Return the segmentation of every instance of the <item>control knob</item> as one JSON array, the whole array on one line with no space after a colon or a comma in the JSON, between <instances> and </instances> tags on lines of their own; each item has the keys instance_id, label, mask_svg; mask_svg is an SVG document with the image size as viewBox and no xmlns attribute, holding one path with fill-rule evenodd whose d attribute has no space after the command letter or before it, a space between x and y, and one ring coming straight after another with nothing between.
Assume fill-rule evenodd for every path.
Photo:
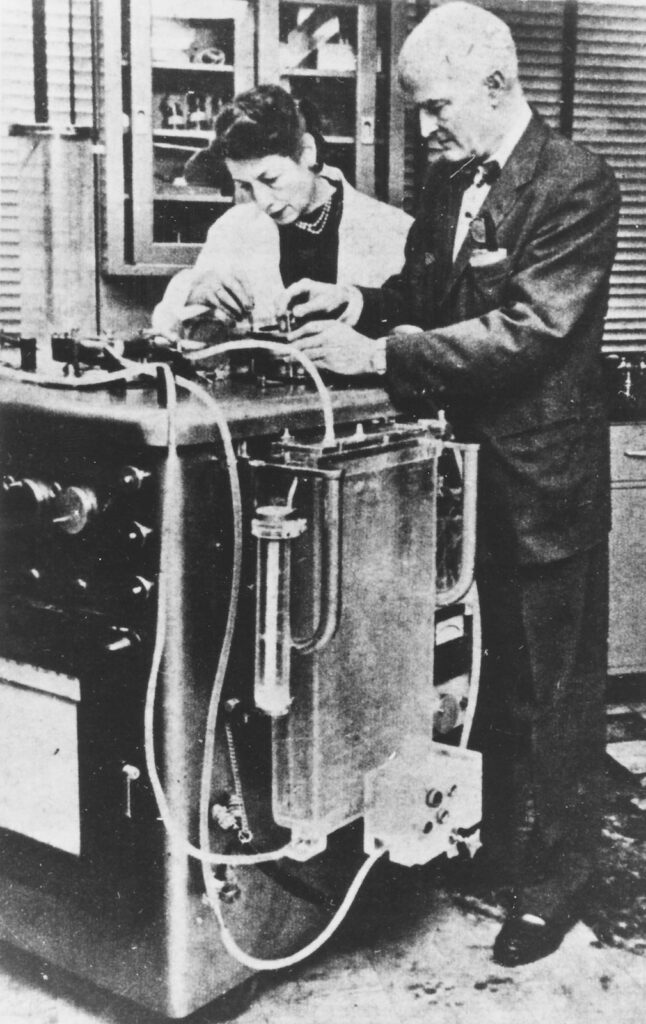
<instances>
[{"instance_id":1,"label":"control knob","mask_svg":"<svg viewBox=\"0 0 646 1024\"><path fill-rule=\"evenodd\" d=\"M69 486L57 495L54 504L54 512L53 523L63 531L72 535L80 533L86 526L90 520L98 512L98 503L96 495L90 488L75 486Z\"/></svg>"},{"instance_id":2,"label":"control knob","mask_svg":"<svg viewBox=\"0 0 646 1024\"><path fill-rule=\"evenodd\" d=\"M112 626L104 642L104 651L108 654L120 654L131 652L136 649L140 642L140 638L137 634L125 627Z\"/></svg>"},{"instance_id":3,"label":"control knob","mask_svg":"<svg viewBox=\"0 0 646 1024\"><path fill-rule=\"evenodd\" d=\"M128 492L135 492L141 490L144 486L147 480L151 477L151 473L132 465L128 465L121 470L118 480L118 485L121 490Z\"/></svg>"},{"instance_id":4,"label":"control knob","mask_svg":"<svg viewBox=\"0 0 646 1024\"><path fill-rule=\"evenodd\" d=\"M124 597L137 603L145 603L149 597L154 586L153 582L143 576L137 575L126 582L124 586Z\"/></svg>"},{"instance_id":5,"label":"control knob","mask_svg":"<svg viewBox=\"0 0 646 1024\"><path fill-rule=\"evenodd\" d=\"M153 532L152 528L145 525L137 521L133 520L123 531L124 540L128 546L137 549L142 549L146 547Z\"/></svg>"},{"instance_id":6,"label":"control knob","mask_svg":"<svg viewBox=\"0 0 646 1024\"><path fill-rule=\"evenodd\" d=\"M31 566L20 571L19 579L32 593L36 594L43 589L43 573L37 566Z\"/></svg>"},{"instance_id":7,"label":"control knob","mask_svg":"<svg viewBox=\"0 0 646 1024\"><path fill-rule=\"evenodd\" d=\"M4 476L2 483L2 498L4 507L9 514L31 519L42 516L56 498L60 491L60 486L56 484L48 484L40 480L28 478L16 479L11 476Z\"/></svg>"}]
</instances>

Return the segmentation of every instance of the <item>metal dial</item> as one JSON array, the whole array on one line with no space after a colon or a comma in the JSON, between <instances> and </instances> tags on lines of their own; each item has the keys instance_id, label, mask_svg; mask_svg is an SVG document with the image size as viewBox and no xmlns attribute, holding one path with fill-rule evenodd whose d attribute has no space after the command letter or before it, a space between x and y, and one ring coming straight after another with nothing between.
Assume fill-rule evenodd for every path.
<instances>
[{"instance_id":1,"label":"metal dial","mask_svg":"<svg viewBox=\"0 0 646 1024\"><path fill-rule=\"evenodd\" d=\"M54 504L54 510L53 523L64 532L74 535L79 533L86 527L88 522L98 511L98 503L96 495L91 489L78 486L69 486L56 497Z\"/></svg>"}]
</instances>

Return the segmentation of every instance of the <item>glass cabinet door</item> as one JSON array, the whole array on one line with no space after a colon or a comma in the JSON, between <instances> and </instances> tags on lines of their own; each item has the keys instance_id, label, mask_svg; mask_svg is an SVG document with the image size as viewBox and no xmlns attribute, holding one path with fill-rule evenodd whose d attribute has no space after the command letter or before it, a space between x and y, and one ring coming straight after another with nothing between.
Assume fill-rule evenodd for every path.
<instances>
[{"instance_id":1,"label":"glass cabinet door","mask_svg":"<svg viewBox=\"0 0 646 1024\"><path fill-rule=\"evenodd\" d=\"M387 149L389 126L389 106L390 4L343 2L308 4L295 0L279 0L274 25L267 24L260 44L267 78L278 81L296 97L309 99L319 110L327 146L327 161L339 167L351 183L368 193L385 197L387 190Z\"/></svg>"},{"instance_id":2,"label":"glass cabinet door","mask_svg":"<svg viewBox=\"0 0 646 1024\"><path fill-rule=\"evenodd\" d=\"M243 0L131 0L129 7L129 60L126 66L131 103L130 128L132 251L129 255L134 263L160 263L178 265L193 262L212 222L234 201L227 169L206 150L213 137L213 121L222 105L254 82L254 24L251 4ZM128 169L127 146L124 155Z\"/></svg>"},{"instance_id":3,"label":"glass cabinet door","mask_svg":"<svg viewBox=\"0 0 646 1024\"><path fill-rule=\"evenodd\" d=\"M363 192L400 204L403 196L405 146L403 108L391 70L408 23L401 10L411 5L364 0L326 0L310 4L294 0L116 0L102 4L105 170L104 174L106 269L111 274L165 275L194 262L211 224L234 202L229 175L208 147L213 137L213 121L222 105L239 92L257 83L278 82L299 98L307 97L318 108L328 146L326 158Z\"/></svg>"}]
</instances>

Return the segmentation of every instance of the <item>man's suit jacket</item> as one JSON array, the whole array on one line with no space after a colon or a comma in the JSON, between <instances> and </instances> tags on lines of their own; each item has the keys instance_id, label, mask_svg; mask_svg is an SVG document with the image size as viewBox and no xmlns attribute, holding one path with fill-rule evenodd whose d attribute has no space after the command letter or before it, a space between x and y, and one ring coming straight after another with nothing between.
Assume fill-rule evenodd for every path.
<instances>
[{"instance_id":1,"label":"man's suit jacket","mask_svg":"<svg viewBox=\"0 0 646 1024\"><path fill-rule=\"evenodd\" d=\"M430 168L417 217L408 237L404 269L379 290L364 289L364 312L356 328L375 335L391 333L387 345L387 382L396 405L422 416L438 406L444 408L459 438L481 443L480 481L481 539L487 549L520 565L555 560L592 546L605 537L609 523L608 438L600 350L610 274L616 245L619 193L612 173L603 160L554 132L535 115L482 206L493 219L501 258L487 267L473 260L475 242L470 233L453 266L452 247L460 195L455 186L455 165L442 160ZM397 336L396 324L415 324L425 333Z\"/></svg>"}]
</instances>

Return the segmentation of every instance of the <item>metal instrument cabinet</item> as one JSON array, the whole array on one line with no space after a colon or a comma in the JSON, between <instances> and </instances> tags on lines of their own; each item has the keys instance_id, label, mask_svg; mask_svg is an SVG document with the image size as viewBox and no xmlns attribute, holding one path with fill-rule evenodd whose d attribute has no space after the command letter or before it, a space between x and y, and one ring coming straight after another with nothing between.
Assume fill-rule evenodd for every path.
<instances>
[{"instance_id":1,"label":"metal instrument cabinet","mask_svg":"<svg viewBox=\"0 0 646 1024\"><path fill-rule=\"evenodd\" d=\"M646 672L646 631L644 619L646 604L646 424L639 422L611 424L612 529L610 536L610 612L609 635L609 670L611 674L624 674Z\"/></svg>"}]
</instances>

